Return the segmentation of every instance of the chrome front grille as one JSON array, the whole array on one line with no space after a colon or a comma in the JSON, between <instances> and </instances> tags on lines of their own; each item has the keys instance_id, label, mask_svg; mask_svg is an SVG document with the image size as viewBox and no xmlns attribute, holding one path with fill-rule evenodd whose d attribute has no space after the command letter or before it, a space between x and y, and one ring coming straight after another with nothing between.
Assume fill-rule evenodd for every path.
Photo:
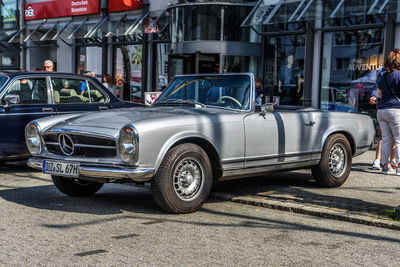
<instances>
[{"instance_id":1,"label":"chrome front grille","mask_svg":"<svg viewBox=\"0 0 400 267\"><path fill-rule=\"evenodd\" d=\"M100 158L113 157L117 156L116 142L114 139L110 139L102 137L81 135L73 133L51 133L43 136L43 137L47 150L51 153L56 155L67 156L90 157ZM70 149L62 149L67 146ZM65 153L68 152L72 151L72 153Z\"/></svg>"}]
</instances>

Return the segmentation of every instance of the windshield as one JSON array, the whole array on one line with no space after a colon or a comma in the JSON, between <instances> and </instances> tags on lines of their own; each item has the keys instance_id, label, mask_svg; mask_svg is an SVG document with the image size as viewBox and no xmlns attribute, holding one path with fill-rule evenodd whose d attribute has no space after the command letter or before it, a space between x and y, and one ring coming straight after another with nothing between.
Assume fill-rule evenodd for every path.
<instances>
[{"instance_id":1,"label":"windshield","mask_svg":"<svg viewBox=\"0 0 400 267\"><path fill-rule=\"evenodd\" d=\"M209 106L223 107L241 110L248 110L250 106L250 96L251 80L249 75L221 75L219 76L189 76L177 77L158 99L155 104L168 103L180 103L187 102L195 104L199 104Z\"/></svg>"},{"instance_id":2,"label":"windshield","mask_svg":"<svg viewBox=\"0 0 400 267\"><path fill-rule=\"evenodd\" d=\"M0 90L2 88L7 81L8 80L8 76L2 75L0 75Z\"/></svg>"}]
</instances>

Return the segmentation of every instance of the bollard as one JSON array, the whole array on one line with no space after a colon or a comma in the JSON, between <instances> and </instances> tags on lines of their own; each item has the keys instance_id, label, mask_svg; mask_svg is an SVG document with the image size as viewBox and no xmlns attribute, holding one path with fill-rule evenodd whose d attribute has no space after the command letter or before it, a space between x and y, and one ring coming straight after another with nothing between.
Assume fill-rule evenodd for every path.
<instances>
[{"instance_id":1,"label":"bollard","mask_svg":"<svg viewBox=\"0 0 400 267\"><path fill-rule=\"evenodd\" d=\"M395 217L396 219L400 219L400 206L397 206L395 210Z\"/></svg>"}]
</instances>

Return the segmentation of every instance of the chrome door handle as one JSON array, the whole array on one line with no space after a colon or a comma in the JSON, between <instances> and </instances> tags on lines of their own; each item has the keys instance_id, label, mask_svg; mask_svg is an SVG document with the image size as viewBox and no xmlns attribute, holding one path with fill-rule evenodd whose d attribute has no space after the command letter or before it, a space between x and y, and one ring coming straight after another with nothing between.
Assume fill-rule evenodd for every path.
<instances>
[{"instance_id":1,"label":"chrome door handle","mask_svg":"<svg viewBox=\"0 0 400 267\"><path fill-rule=\"evenodd\" d=\"M101 111L106 110L108 110L108 107L106 106L99 106L99 110Z\"/></svg>"},{"instance_id":2,"label":"chrome door handle","mask_svg":"<svg viewBox=\"0 0 400 267\"><path fill-rule=\"evenodd\" d=\"M303 124L306 126L312 126L316 124L316 122L314 121L310 121Z\"/></svg>"},{"instance_id":3,"label":"chrome door handle","mask_svg":"<svg viewBox=\"0 0 400 267\"><path fill-rule=\"evenodd\" d=\"M53 112L53 108L42 108L42 111L45 112Z\"/></svg>"}]
</instances>

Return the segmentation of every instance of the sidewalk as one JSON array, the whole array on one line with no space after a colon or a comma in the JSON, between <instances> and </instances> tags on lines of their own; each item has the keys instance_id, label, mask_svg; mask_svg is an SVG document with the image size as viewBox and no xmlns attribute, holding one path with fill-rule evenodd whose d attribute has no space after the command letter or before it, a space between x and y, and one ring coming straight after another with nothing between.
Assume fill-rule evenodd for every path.
<instances>
[{"instance_id":1,"label":"sidewalk","mask_svg":"<svg viewBox=\"0 0 400 267\"><path fill-rule=\"evenodd\" d=\"M371 150L353 159L352 170L348 179L344 185L338 188L320 188L313 179L310 170L305 170L274 174L263 177L252 178L233 181L227 181L218 183L212 193L212 197L225 200L287 211L336 219L393 229L400 230L400 221L390 220L387 210L393 210L400 205L400 176L383 175L380 171L370 169L376 152Z\"/></svg>"}]
</instances>

